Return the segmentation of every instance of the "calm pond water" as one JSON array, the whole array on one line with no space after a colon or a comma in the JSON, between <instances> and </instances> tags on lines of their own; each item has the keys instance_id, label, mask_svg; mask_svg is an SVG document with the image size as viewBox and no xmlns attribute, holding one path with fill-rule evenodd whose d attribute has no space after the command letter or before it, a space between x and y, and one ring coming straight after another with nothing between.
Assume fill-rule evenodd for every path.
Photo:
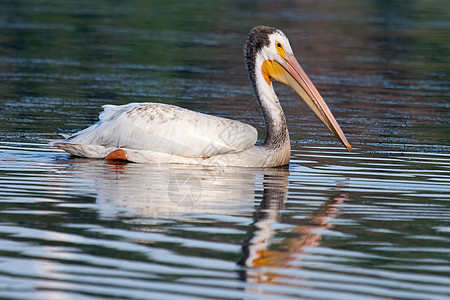
<instances>
[{"instance_id":1,"label":"calm pond water","mask_svg":"<svg viewBox=\"0 0 450 300\"><path fill-rule=\"evenodd\" d=\"M449 44L450 14L447 1L347 1L199 1L4 1L0 5L0 299L106 299L117 298L152 299L450 299L450 241ZM275 26L287 33L298 59L329 105L355 150L349 154L287 86L275 85L287 117L293 151L289 167L272 169L204 168L189 166L160 166L136 164L111 165L100 160L74 158L48 144L95 122L102 105L152 101L172 104L249 123L260 129L260 140L264 139L264 124L249 87L241 49L250 28L262 24Z\"/></svg>"}]
</instances>

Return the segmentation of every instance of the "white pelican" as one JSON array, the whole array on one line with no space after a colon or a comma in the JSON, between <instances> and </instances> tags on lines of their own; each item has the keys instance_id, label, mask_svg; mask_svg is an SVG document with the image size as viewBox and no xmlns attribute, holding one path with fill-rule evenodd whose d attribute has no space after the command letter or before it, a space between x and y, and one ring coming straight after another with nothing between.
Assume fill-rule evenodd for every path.
<instances>
[{"instance_id":1,"label":"white pelican","mask_svg":"<svg viewBox=\"0 0 450 300\"><path fill-rule=\"evenodd\" d=\"M118 159L146 163L175 163L209 165L249 167L274 167L289 164L291 147L284 113L271 83L272 78L293 88L325 125L350 151L351 147L340 127L321 96L295 58L286 35L278 29L261 26L253 29L248 36L245 46L245 60L251 84L261 107L266 125L266 137L263 145L255 145L257 140L257 131L254 127L234 120L208 115L161 103L133 103L121 106L105 105L97 123L72 135L63 141L53 143L58 147L76 156L92 158Z\"/></svg>"}]
</instances>

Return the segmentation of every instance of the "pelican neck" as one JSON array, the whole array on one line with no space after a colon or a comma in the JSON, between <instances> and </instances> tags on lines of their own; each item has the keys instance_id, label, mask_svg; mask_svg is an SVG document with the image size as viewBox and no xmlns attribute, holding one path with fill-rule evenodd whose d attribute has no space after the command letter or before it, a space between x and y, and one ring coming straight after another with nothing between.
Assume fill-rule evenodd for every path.
<instances>
[{"instance_id":1,"label":"pelican neck","mask_svg":"<svg viewBox=\"0 0 450 300\"><path fill-rule=\"evenodd\" d=\"M256 67L250 72L254 72L250 76L250 80L252 80L252 86L256 97L260 105L266 126L266 137L263 146L270 148L280 148L290 143L288 130L284 113L280 103L271 83L266 82L261 70L262 60L258 58L254 66Z\"/></svg>"}]
</instances>

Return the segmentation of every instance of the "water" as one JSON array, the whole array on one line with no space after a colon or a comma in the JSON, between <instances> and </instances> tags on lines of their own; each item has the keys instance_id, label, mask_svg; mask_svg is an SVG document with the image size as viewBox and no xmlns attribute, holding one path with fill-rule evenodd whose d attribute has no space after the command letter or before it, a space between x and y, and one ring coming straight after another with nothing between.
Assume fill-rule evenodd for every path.
<instances>
[{"instance_id":1,"label":"water","mask_svg":"<svg viewBox=\"0 0 450 300\"><path fill-rule=\"evenodd\" d=\"M450 298L450 232L449 57L448 53L449 11L445 1L362 1L312 1L275 3L267 1L167 1L163 3L90 1L0 1L0 299L100 299L123 298L147 299L200 298L241 299L444 299ZM253 124L264 137L263 121L251 93L243 64L242 45L250 28L263 24L280 27L288 35L297 57L329 105L354 148L349 154L287 87L275 85L287 117L293 151L289 167L273 169L206 168L188 166L118 165L96 160L74 158L48 145L52 141L94 123L102 105L151 101L168 103Z\"/></svg>"}]
</instances>

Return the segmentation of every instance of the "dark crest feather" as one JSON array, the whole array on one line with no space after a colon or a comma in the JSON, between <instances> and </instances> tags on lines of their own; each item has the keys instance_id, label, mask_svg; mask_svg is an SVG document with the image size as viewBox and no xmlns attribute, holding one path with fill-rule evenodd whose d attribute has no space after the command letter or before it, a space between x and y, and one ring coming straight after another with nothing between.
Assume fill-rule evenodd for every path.
<instances>
[{"instance_id":1,"label":"dark crest feather","mask_svg":"<svg viewBox=\"0 0 450 300\"><path fill-rule=\"evenodd\" d=\"M252 29L248 36L246 43L244 47L244 52L246 64L250 78L250 80L254 85L255 79L255 66L256 56L259 51L265 46L269 46L270 42L269 35L277 31L277 29L272 27L263 26L259 26ZM253 86L254 90L257 87Z\"/></svg>"}]
</instances>

